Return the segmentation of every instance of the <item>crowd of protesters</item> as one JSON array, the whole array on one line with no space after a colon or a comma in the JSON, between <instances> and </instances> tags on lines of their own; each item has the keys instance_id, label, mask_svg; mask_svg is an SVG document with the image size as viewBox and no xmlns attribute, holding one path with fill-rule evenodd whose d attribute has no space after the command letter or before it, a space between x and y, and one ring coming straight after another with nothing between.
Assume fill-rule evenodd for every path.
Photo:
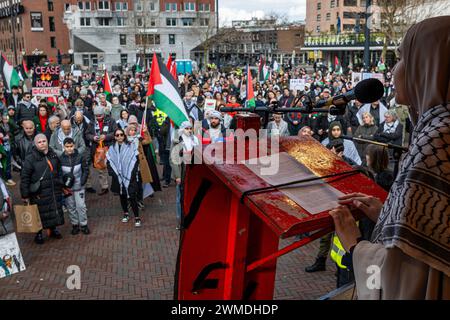
<instances>
[{"instance_id":1,"label":"crowd of protesters","mask_svg":"<svg viewBox=\"0 0 450 320\"><path fill-rule=\"evenodd\" d=\"M124 223L128 222L132 211L136 228L142 225L140 212L144 207L144 199L174 183L177 187L177 219L179 225L181 218L181 204L184 167L171 160L171 150L177 145L182 146L183 156L192 154L193 148L199 144L226 140L228 129L236 129L235 112L220 112L221 107L238 107L246 105L246 75L238 70L225 73L212 69L179 76L179 91L190 119L177 128L172 125L170 118L146 98L148 73L111 74L112 92L105 92L102 73L87 73L78 78L71 75L61 76L60 96L51 98L32 96L22 83L8 91L0 81L0 141L1 175L7 186L14 187L12 170L20 172L20 190L23 201L38 205L44 229L48 229L49 237L62 238L56 227L64 225L64 210L69 215L73 235L80 233L89 234L86 195L103 196L110 191L119 196ZM304 135L312 136L352 165L365 166L377 183L388 190L392 182L386 150L342 139L344 135L397 144L407 144L409 126L407 108L395 103L391 72L385 73L385 94L380 101L365 105L355 101L349 103L344 115L288 113L273 114L263 126L267 128L269 135L291 136ZM278 72L271 72L269 80L259 82L255 74L253 83L256 106L302 107L306 98L296 99L302 93L312 102L352 90L351 72L344 75L325 71L308 72L302 68L293 68ZM305 78L304 92L289 90L289 80ZM324 257L319 255L313 271L324 269ZM38 243L44 243L44 235L40 231L34 240ZM216 108L205 108L206 102L213 100ZM158 165L162 166L162 174L158 174ZM193 133L195 126L198 134Z\"/></svg>"}]
</instances>

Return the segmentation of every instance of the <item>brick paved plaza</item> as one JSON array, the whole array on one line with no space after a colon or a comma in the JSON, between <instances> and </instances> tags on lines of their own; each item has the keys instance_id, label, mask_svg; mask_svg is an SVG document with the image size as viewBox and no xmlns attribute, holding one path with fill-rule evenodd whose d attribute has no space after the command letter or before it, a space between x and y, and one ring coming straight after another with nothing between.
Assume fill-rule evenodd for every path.
<instances>
[{"instance_id":1,"label":"brick paved plaza","mask_svg":"<svg viewBox=\"0 0 450 320\"><path fill-rule=\"evenodd\" d=\"M119 200L110 193L104 196L88 194L87 199L89 223L92 233L87 236L80 234L74 237L70 233L71 227L67 216L65 226L60 229L63 235L63 240L48 239L44 245L35 245L32 234L17 234L27 270L0 280L0 300L9 299L161 299L173 299L173 285L179 234L176 229L175 210L175 190L173 186L145 200L146 208L142 215L143 227L137 230L132 223L124 224L120 222L121 216ZM304 267L312 263L319 245L315 242L288 254L278 260L276 280L275 299L316 299L335 288L335 269L329 258L327 271L310 274L304 273ZM69 276L66 271L70 265L78 265L81 269L81 290L67 290L66 281ZM18 185L11 189L16 203L20 198ZM284 240L281 246L288 244L293 240ZM19 177L14 175L15 181L19 181Z\"/></svg>"}]
</instances>

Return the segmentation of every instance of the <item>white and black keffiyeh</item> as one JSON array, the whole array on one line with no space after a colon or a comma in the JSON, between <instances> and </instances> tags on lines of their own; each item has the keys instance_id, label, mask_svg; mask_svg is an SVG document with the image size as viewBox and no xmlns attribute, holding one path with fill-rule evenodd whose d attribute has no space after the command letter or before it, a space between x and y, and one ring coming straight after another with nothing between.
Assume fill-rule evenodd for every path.
<instances>
[{"instance_id":1,"label":"white and black keffiyeh","mask_svg":"<svg viewBox=\"0 0 450 320\"><path fill-rule=\"evenodd\" d=\"M450 158L450 106L441 105L430 109L422 115L414 131L412 142L409 151L406 155L397 178L384 205L373 234L373 241L383 243L387 248L395 246L399 248L405 253L450 276Z\"/></svg>"},{"instance_id":2,"label":"white and black keffiyeh","mask_svg":"<svg viewBox=\"0 0 450 320\"><path fill-rule=\"evenodd\" d=\"M126 189L128 194L128 190L132 176L132 172L134 168L138 158L137 157L139 153L135 143L124 143L119 147L119 143L115 143L114 145L110 147L108 151L106 156L109 163L111 167L115 173L117 175L120 187L120 191L122 194L122 186Z\"/></svg>"}]
</instances>

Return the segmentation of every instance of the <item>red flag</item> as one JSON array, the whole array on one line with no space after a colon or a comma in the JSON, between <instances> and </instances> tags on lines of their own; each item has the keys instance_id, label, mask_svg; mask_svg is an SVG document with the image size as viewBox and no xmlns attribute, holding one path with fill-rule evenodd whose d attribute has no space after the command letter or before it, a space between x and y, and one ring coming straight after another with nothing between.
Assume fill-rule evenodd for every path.
<instances>
[{"instance_id":1,"label":"red flag","mask_svg":"<svg viewBox=\"0 0 450 320\"><path fill-rule=\"evenodd\" d=\"M152 60L151 69L149 77L148 88L146 96L152 96L154 93L154 89L155 85L161 84L163 83L161 77L160 70L156 53L154 53Z\"/></svg>"},{"instance_id":2,"label":"red flag","mask_svg":"<svg viewBox=\"0 0 450 320\"><path fill-rule=\"evenodd\" d=\"M29 73L29 69L28 68L25 60L23 58L22 62L23 68L25 73L27 74Z\"/></svg>"},{"instance_id":3,"label":"red flag","mask_svg":"<svg viewBox=\"0 0 450 320\"><path fill-rule=\"evenodd\" d=\"M176 81L178 81L177 68L176 62L174 60L171 67L169 70L172 75Z\"/></svg>"},{"instance_id":4,"label":"red flag","mask_svg":"<svg viewBox=\"0 0 450 320\"><path fill-rule=\"evenodd\" d=\"M172 65L173 61L172 60L172 56L170 53L169 56L167 63L167 68L170 72Z\"/></svg>"},{"instance_id":5,"label":"red flag","mask_svg":"<svg viewBox=\"0 0 450 320\"><path fill-rule=\"evenodd\" d=\"M335 66L339 65L339 60L337 56L335 56Z\"/></svg>"}]
</instances>

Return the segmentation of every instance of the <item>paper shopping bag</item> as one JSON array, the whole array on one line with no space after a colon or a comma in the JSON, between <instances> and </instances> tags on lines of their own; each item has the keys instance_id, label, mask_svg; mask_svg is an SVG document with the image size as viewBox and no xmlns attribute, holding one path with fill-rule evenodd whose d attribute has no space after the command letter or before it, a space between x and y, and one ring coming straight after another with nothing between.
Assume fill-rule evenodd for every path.
<instances>
[{"instance_id":1,"label":"paper shopping bag","mask_svg":"<svg viewBox=\"0 0 450 320\"><path fill-rule=\"evenodd\" d=\"M14 209L16 220L17 227L15 232L22 233L36 233L43 229L37 205L14 205Z\"/></svg>"},{"instance_id":2,"label":"paper shopping bag","mask_svg":"<svg viewBox=\"0 0 450 320\"><path fill-rule=\"evenodd\" d=\"M25 271L25 266L16 235L15 233L11 233L0 237L0 278L6 277L18 272Z\"/></svg>"}]
</instances>

